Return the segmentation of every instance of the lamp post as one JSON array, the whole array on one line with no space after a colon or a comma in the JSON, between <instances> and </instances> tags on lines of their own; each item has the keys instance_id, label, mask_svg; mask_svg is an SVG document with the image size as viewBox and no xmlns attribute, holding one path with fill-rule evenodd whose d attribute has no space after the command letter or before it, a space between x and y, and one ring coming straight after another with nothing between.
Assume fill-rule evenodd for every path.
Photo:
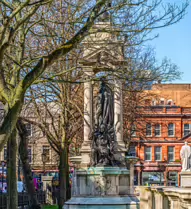
<instances>
[{"instance_id":1,"label":"lamp post","mask_svg":"<svg viewBox=\"0 0 191 209\"><path fill-rule=\"evenodd\" d=\"M3 188L4 174L4 170L5 162L3 161L1 161L2 171L2 177L1 175L2 179L1 177L2 185L2 191L3 193Z\"/></svg>"},{"instance_id":2,"label":"lamp post","mask_svg":"<svg viewBox=\"0 0 191 209\"><path fill-rule=\"evenodd\" d=\"M42 153L42 157L43 167L43 172L45 176L45 164L47 160L46 159L46 154L44 153Z\"/></svg>"}]
</instances>

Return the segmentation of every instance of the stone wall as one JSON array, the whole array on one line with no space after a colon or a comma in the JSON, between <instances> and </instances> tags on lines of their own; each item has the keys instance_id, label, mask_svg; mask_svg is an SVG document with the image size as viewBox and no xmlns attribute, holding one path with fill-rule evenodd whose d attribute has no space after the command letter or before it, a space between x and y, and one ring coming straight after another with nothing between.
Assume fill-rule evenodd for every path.
<instances>
[{"instance_id":1,"label":"stone wall","mask_svg":"<svg viewBox=\"0 0 191 209\"><path fill-rule=\"evenodd\" d=\"M185 188L167 187L163 187L157 186L159 187L139 187L140 195L140 209L191 209L191 188Z\"/></svg>"}]
</instances>

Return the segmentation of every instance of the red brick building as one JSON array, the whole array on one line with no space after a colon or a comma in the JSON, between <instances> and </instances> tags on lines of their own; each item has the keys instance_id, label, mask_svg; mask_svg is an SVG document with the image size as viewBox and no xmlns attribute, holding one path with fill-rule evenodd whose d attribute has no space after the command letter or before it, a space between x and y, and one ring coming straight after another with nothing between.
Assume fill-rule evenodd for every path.
<instances>
[{"instance_id":1,"label":"red brick building","mask_svg":"<svg viewBox=\"0 0 191 209\"><path fill-rule=\"evenodd\" d=\"M180 150L186 140L191 145L191 136L190 132L191 126L191 84L157 84L152 87L151 92L159 96L152 98L149 102L150 104L143 108L142 116L138 118L131 139L131 144L129 152L131 155L135 155L140 159L135 166L135 178L134 180L136 185L169 185L178 186L180 183L180 178L179 176L181 169Z\"/></svg>"}]
</instances>

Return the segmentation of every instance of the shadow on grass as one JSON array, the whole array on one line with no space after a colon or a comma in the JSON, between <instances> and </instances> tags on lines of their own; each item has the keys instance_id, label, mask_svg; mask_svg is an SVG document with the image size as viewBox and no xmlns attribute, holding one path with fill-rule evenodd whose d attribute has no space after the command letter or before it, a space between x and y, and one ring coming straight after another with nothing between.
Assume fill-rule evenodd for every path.
<instances>
[{"instance_id":1,"label":"shadow on grass","mask_svg":"<svg viewBox=\"0 0 191 209\"><path fill-rule=\"evenodd\" d=\"M46 205L48 206L43 206L43 209L58 209L58 206L54 206Z\"/></svg>"}]
</instances>

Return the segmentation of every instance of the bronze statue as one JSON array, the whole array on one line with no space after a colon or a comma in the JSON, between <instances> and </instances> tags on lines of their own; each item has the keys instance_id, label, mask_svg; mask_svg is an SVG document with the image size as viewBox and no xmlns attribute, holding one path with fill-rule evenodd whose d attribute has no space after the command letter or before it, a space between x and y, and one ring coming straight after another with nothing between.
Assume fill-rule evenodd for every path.
<instances>
[{"instance_id":1,"label":"bronze statue","mask_svg":"<svg viewBox=\"0 0 191 209\"><path fill-rule=\"evenodd\" d=\"M103 81L102 81L98 96L97 97L96 109L95 114L95 127L93 135L92 150L92 164L95 166L111 166L115 164L114 154L116 141L114 127L114 96L112 91L110 87Z\"/></svg>"}]
</instances>

